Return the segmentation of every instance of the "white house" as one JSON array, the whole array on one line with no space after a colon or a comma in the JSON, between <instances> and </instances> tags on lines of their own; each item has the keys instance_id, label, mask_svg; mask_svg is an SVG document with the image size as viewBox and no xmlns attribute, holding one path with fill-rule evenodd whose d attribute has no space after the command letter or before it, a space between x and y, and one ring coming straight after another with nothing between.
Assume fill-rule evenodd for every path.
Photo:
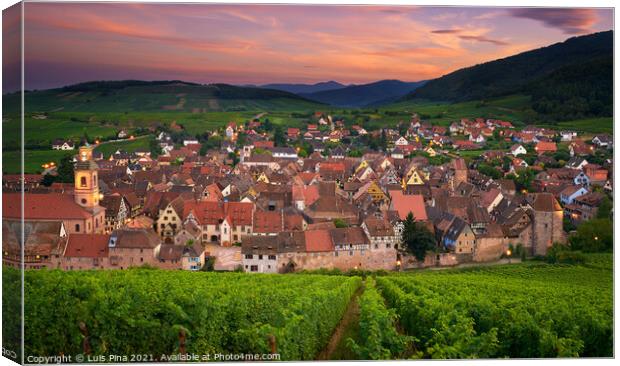
<instances>
[{"instance_id":1,"label":"white house","mask_svg":"<svg viewBox=\"0 0 620 366\"><path fill-rule=\"evenodd\" d=\"M273 158L292 159L297 159L298 157L297 153L295 149L291 147L275 147L268 149L271 151Z\"/></svg>"},{"instance_id":2,"label":"white house","mask_svg":"<svg viewBox=\"0 0 620 366\"><path fill-rule=\"evenodd\" d=\"M397 146L405 146L409 144L409 143L405 138L401 136L393 143Z\"/></svg>"},{"instance_id":3,"label":"white house","mask_svg":"<svg viewBox=\"0 0 620 366\"><path fill-rule=\"evenodd\" d=\"M592 143L593 143L600 147L611 147L613 143L613 139L611 136L607 135L597 135L592 139Z\"/></svg>"},{"instance_id":4,"label":"white house","mask_svg":"<svg viewBox=\"0 0 620 366\"><path fill-rule=\"evenodd\" d=\"M186 146L193 144L199 144L199 141L195 139L187 139L183 141L183 145Z\"/></svg>"},{"instance_id":5,"label":"white house","mask_svg":"<svg viewBox=\"0 0 620 366\"><path fill-rule=\"evenodd\" d=\"M560 131L561 141L572 141L572 139L577 137L577 132L571 131Z\"/></svg>"},{"instance_id":6,"label":"white house","mask_svg":"<svg viewBox=\"0 0 620 366\"><path fill-rule=\"evenodd\" d=\"M57 150L72 150L76 147L75 146L73 142L68 140L67 141L63 140L55 140L52 144L52 149Z\"/></svg>"},{"instance_id":7,"label":"white house","mask_svg":"<svg viewBox=\"0 0 620 366\"><path fill-rule=\"evenodd\" d=\"M517 144L512 146L510 151L513 156L517 156L523 154L527 154L527 150L521 145Z\"/></svg>"},{"instance_id":8,"label":"white house","mask_svg":"<svg viewBox=\"0 0 620 366\"><path fill-rule=\"evenodd\" d=\"M589 178L584 172L580 172L580 173L576 175L573 181L575 185L583 185L587 187L588 187L590 183L590 179Z\"/></svg>"},{"instance_id":9,"label":"white house","mask_svg":"<svg viewBox=\"0 0 620 366\"><path fill-rule=\"evenodd\" d=\"M572 186L565 188L560 194L560 199L563 204L572 204L576 198L585 194L589 193L587 189L582 186Z\"/></svg>"}]
</instances>

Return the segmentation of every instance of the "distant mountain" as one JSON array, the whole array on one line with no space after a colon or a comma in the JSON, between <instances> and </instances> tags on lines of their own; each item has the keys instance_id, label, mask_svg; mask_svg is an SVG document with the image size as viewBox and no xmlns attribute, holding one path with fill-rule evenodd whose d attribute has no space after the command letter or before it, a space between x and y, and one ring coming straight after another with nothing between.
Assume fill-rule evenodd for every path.
<instances>
[{"instance_id":1,"label":"distant mountain","mask_svg":"<svg viewBox=\"0 0 620 366\"><path fill-rule=\"evenodd\" d=\"M338 89L311 93L304 93L300 95L312 100L336 106L347 107L356 107L373 106L388 103L395 101L418 88L426 83L426 81L412 82L405 82L397 80L383 80L368 84L353 85Z\"/></svg>"},{"instance_id":2,"label":"distant mountain","mask_svg":"<svg viewBox=\"0 0 620 366\"><path fill-rule=\"evenodd\" d=\"M258 86L261 88L274 89L278 90L285 91L296 94L312 93L331 90L334 90L346 87L346 85L339 83L335 81L330 81L326 82L321 82L314 84L288 84L284 83L278 84L267 84Z\"/></svg>"},{"instance_id":3,"label":"distant mountain","mask_svg":"<svg viewBox=\"0 0 620 366\"><path fill-rule=\"evenodd\" d=\"M430 81L405 97L406 100L419 99L456 102L460 101L477 100L517 93L536 94L538 88L554 89L555 85L566 84L562 79L551 75L566 67L572 69L564 76L570 76L572 81L570 88L574 88L576 93L580 94L580 80L592 79L587 75L592 72L600 73L601 71L578 66L598 60L607 60L602 63L607 64L613 60L613 30L589 35L571 38L563 42L518 54L513 56L461 69L436 79ZM600 77L606 88L613 82L610 68L606 66L605 71L608 78L604 76ZM553 85L546 85L542 80L553 81ZM548 92L546 97L552 98L553 92ZM568 97L566 93L562 93L564 101Z\"/></svg>"},{"instance_id":4,"label":"distant mountain","mask_svg":"<svg viewBox=\"0 0 620 366\"><path fill-rule=\"evenodd\" d=\"M195 112L259 110L263 109L280 110L311 110L321 106L321 104L289 92L278 90L235 86L224 84L209 84L205 85L178 81L150 81L124 80L122 81L99 81L87 82L54 89L25 92L25 102L27 111L60 111L109 112L163 111ZM13 112L8 106L19 107L19 93L3 95L6 114Z\"/></svg>"}]
</instances>

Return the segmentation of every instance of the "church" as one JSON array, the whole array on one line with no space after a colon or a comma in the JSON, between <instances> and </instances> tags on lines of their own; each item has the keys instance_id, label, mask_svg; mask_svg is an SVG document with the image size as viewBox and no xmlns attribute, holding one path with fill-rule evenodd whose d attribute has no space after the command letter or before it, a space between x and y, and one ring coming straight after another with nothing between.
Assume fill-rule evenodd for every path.
<instances>
[{"instance_id":1,"label":"church","mask_svg":"<svg viewBox=\"0 0 620 366\"><path fill-rule=\"evenodd\" d=\"M68 234L79 233L105 233L105 208L99 205L101 198L98 183L98 167L93 158L93 146L87 145L80 147L74 171L75 180L73 193L47 193L43 194L29 193L23 193L23 218L25 222L31 221L44 222L59 221L63 223L64 229ZM21 193L3 193L3 221L13 221L20 220L22 216Z\"/></svg>"}]
</instances>

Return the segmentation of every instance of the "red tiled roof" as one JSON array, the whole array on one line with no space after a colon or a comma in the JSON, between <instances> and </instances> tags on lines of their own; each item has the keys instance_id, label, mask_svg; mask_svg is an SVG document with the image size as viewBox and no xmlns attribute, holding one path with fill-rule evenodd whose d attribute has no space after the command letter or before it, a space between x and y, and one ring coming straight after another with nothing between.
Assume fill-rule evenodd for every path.
<instances>
[{"instance_id":1,"label":"red tiled roof","mask_svg":"<svg viewBox=\"0 0 620 366\"><path fill-rule=\"evenodd\" d=\"M52 220L75 219L87 219L93 215L76 203L73 195L52 193L46 194L38 194L26 193L24 196L24 218L34 220ZM3 217L8 218L21 218L21 193L3 193Z\"/></svg>"},{"instance_id":2,"label":"red tiled roof","mask_svg":"<svg viewBox=\"0 0 620 366\"><path fill-rule=\"evenodd\" d=\"M307 252L325 252L334 250L334 246L329 230L313 230L304 232Z\"/></svg>"},{"instance_id":3,"label":"red tiled roof","mask_svg":"<svg viewBox=\"0 0 620 366\"><path fill-rule=\"evenodd\" d=\"M252 203L240 202L227 202L223 203L219 202L189 202L185 204L183 216L185 219L191 211L201 225L216 225L226 218L230 219L232 225L242 225L247 226L252 225L252 220L254 204Z\"/></svg>"},{"instance_id":4,"label":"red tiled roof","mask_svg":"<svg viewBox=\"0 0 620 366\"><path fill-rule=\"evenodd\" d=\"M253 233L278 233L282 231L282 215L280 211L256 211L254 218L254 224Z\"/></svg>"},{"instance_id":5,"label":"red tiled roof","mask_svg":"<svg viewBox=\"0 0 620 366\"><path fill-rule=\"evenodd\" d=\"M295 184L292 188L292 192L293 200L298 201L304 200L305 205L310 205L314 203L319 197L319 188L317 185L313 185L306 187L299 186Z\"/></svg>"},{"instance_id":6,"label":"red tiled roof","mask_svg":"<svg viewBox=\"0 0 620 366\"><path fill-rule=\"evenodd\" d=\"M108 234L71 234L68 236L68 240L64 256L67 257L77 257L100 258L108 257L108 246L110 235Z\"/></svg>"},{"instance_id":7,"label":"red tiled roof","mask_svg":"<svg viewBox=\"0 0 620 366\"><path fill-rule=\"evenodd\" d=\"M424 203L424 199L422 195L404 195L400 190L390 190L389 194L392 200L391 203L392 208L397 211L401 220L405 220L409 212L412 212L416 221L424 221L428 219Z\"/></svg>"},{"instance_id":8,"label":"red tiled roof","mask_svg":"<svg viewBox=\"0 0 620 366\"><path fill-rule=\"evenodd\" d=\"M536 145L535 150L538 152L552 152L557 151L557 147L555 143L553 142L547 142L541 141Z\"/></svg>"}]
</instances>

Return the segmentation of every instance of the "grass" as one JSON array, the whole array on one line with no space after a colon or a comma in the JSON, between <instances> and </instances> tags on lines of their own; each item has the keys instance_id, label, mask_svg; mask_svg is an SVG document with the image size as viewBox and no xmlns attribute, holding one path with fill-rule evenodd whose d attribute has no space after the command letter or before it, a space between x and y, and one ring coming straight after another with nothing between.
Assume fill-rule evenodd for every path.
<instances>
[{"instance_id":1,"label":"grass","mask_svg":"<svg viewBox=\"0 0 620 366\"><path fill-rule=\"evenodd\" d=\"M539 125L542 126L547 127L559 130L567 129L568 130L575 130L579 132L583 132L587 134L591 134L604 133L613 134L613 117L602 117L600 118L592 118L568 121L558 122L557 124Z\"/></svg>"},{"instance_id":2,"label":"grass","mask_svg":"<svg viewBox=\"0 0 620 366\"><path fill-rule=\"evenodd\" d=\"M536 114L530 109L530 97L523 95L511 95L504 97L491 99L486 101L474 101L454 103L419 101L412 102L412 101L401 102L382 108L382 110L391 111L406 111L410 113L416 112L424 119L428 120L434 124L447 125L462 118L475 118L480 117L502 119L511 121L517 125L523 125L533 120Z\"/></svg>"},{"instance_id":3,"label":"grass","mask_svg":"<svg viewBox=\"0 0 620 366\"><path fill-rule=\"evenodd\" d=\"M109 142L103 143L99 145L95 148L95 151L100 152L104 154L104 158L108 158L113 153L120 149L124 150L130 153L140 149L141 150L149 150L149 136L141 136L131 140L116 142Z\"/></svg>"},{"instance_id":4,"label":"grass","mask_svg":"<svg viewBox=\"0 0 620 366\"><path fill-rule=\"evenodd\" d=\"M26 174L35 173L40 173L44 170L41 165L52 161L58 164L64 156L76 154L77 150L69 151L53 150L37 150L25 151L24 162L24 169ZM20 151L2 151L2 170L4 174L17 174L21 172L21 155Z\"/></svg>"}]
</instances>

